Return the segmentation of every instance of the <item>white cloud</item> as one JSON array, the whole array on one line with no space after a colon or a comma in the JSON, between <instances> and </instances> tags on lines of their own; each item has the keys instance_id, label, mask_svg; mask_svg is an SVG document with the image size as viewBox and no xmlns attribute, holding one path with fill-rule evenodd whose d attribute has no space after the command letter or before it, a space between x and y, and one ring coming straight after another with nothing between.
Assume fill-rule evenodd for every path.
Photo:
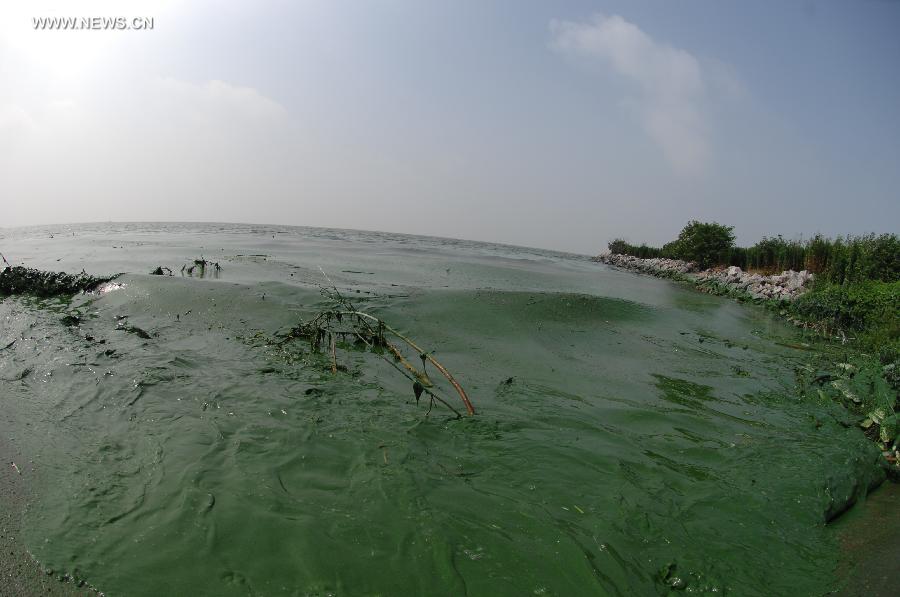
<instances>
[{"instance_id":1,"label":"white cloud","mask_svg":"<svg viewBox=\"0 0 900 597\"><path fill-rule=\"evenodd\" d=\"M700 62L688 52L656 41L635 25L618 16L595 15L588 22L552 21L550 26L553 36L552 47L564 55L601 61L619 74L635 83L641 91L640 99L636 103L638 119L648 136L659 146L668 162L677 173L684 175L699 175L706 170L710 157L710 147L707 123L703 117L702 107L706 94L706 86Z\"/></svg>"}]
</instances>

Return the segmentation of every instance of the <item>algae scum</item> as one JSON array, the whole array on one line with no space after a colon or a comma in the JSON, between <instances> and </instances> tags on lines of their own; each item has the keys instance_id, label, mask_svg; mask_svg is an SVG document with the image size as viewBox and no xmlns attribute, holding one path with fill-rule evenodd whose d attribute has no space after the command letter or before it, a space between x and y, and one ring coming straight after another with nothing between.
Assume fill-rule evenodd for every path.
<instances>
[{"instance_id":1,"label":"algae scum","mask_svg":"<svg viewBox=\"0 0 900 597\"><path fill-rule=\"evenodd\" d=\"M6 297L0 307L0 420L4 436L32 458L25 468L35 495L25 516L26 546L46 568L84 580L110 595L206 594L229 595L377 594L482 595L664 594L673 589L738 594L822 594L835 587L840 546L824 519L877 480L876 451L838 406L799 396L794 370L810 355L794 348L797 333L762 312L656 280L609 269L577 256L503 246L373 233L228 225L99 225L4 231L1 248L11 262L47 270L107 274L121 272L115 291L62 298ZM408 380L371 352L342 345L336 374L329 357L302 342L279 344L272 340L325 307L319 266L354 303L408 334L454 372L479 414L457 418L447 409L416 401ZM222 264L215 276L179 276L179 267L200 257ZM148 275L159 265L176 275Z\"/></svg>"}]
</instances>

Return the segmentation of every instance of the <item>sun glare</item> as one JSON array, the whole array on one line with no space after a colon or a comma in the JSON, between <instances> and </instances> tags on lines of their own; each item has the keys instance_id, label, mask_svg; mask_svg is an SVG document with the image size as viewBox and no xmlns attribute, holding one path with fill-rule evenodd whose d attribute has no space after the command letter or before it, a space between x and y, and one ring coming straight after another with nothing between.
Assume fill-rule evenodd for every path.
<instances>
[{"instance_id":1,"label":"sun glare","mask_svg":"<svg viewBox=\"0 0 900 597\"><path fill-rule=\"evenodd\" d=\"M70 78L82 75L93 66L127 35L137 33L132 31L110 29L104 30L64 29L41 26L40 21L45 19L68 18L80 23L84 19L120 19L129 24L136 18L149 18L155 21L161 12L174 3L169 1L156 2L148 1L125 2L113 0L92 0L77 2L55 0L47 2L9 3L0 10L0 43L41 71L56 78Z\"/></svg>"}]
</instances>

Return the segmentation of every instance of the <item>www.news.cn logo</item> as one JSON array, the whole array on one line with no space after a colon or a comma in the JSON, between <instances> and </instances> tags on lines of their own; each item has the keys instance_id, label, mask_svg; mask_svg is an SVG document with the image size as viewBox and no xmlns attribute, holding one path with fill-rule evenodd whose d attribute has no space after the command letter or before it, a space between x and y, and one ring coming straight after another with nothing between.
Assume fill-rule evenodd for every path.
<instances>
[{"instance_id":1,"label":"www.news.cn logo","mask_svg":"<svg viewBox=\"0 0 900 597\"><path fill-rule=\"evenodd\" d=\"M122 17L32 17L34 30L112 30L116 31L131 30L154 30L154 17Z\"/></svg>"}]
</instances>

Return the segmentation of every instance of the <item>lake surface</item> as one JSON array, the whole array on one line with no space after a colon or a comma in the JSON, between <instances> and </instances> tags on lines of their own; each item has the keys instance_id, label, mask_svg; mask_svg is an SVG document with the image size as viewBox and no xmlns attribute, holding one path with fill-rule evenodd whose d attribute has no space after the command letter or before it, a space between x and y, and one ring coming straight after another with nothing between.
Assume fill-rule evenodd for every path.
<instances>
[{"instance_id":1,"label":"lake surface","mask_svg":"<svg viewBox=\"0 0 900 597\"><path fill-rule=\"evenodd\" d=\"M115 291L58 301L16 297L0 300L0 348L0 387L0 424L5 437L33 457L27 467L36 491L25 522L27 547L44 566L77 575L109 595L211 594L222 595L652 595L683 587L698 593L819 595L835 587L840 541L824 523L830 481L873 449L838 407L801 397L795 371L810 355L796 348L797 333L765 312L660 280L611 269L580 256L492 244L368 232L223 224L99 224L0 230L0 250L10 262L43 269L100 274L124 272ZM465 387L478 413L458 420L446 409L415 400L410 383L376 355L342 345L336 354L344 370L332 375L329 358L301 342L278 346L271 339L325 307L320 267L357 306L377 315L431 351ZM223 268L204 277L180 275L181 266L203 255ZM174 277L148 275L156 265L172 268Z\"/></svg>"}]
</instances>

